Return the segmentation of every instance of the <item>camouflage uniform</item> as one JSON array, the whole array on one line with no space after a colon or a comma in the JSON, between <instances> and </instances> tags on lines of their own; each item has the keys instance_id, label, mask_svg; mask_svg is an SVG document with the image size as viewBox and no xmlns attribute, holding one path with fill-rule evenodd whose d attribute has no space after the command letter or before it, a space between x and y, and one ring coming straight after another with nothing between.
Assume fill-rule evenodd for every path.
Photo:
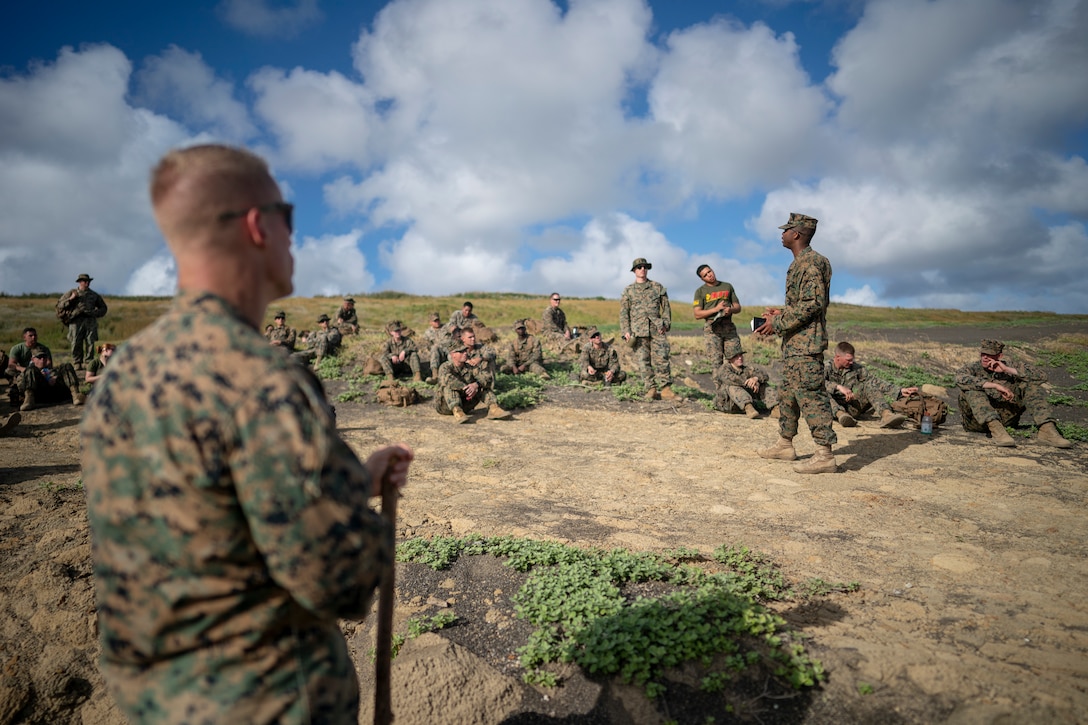
<instances>
[{"instance_id":1,"label":"camouflage uniform","mask_svg":"<svg viewBox=\"0 0 1088 725\"><path fill-rule=\"evenodd\" d=\"M543 355L540 343L535 336L527 335L523 338L517 335L508 346L506 356L506 363L501 367L501 372L508 374L514 374L513 367L528 365L528 371L535 374L546 376L547 372L543 365Z\"/></svg>"},{"instance_id":2,"label":"camouflage uniform","mask_svg":"<svg viewBox=\"0 0 1088 725\"><path fill-rule=\"evenodd\" d=\"M297 334L296 330L284 324L282 327L274 325L271 331L266 334L266 338L270 342L280 341L279 347L289 352L293 352L295 349Z\"/></svg>"},{"instance_id":3,"label":"camouflage uniform","mask_svg":"<svg viewBox=\"0 0 1088 725\"><path fill-rule=\"evenodd\" d=\"M804 247L789 266L786 279L786 299L781 315L773 317L773 329L782 339L782 351L784 362L783 379L779 394L781 416L778 424L782 438L791 439L797 434L799 417L802 411L815 443L820 446L830 446L838 441L832 426L830 397L825 386L823 351L827 349L826 315L832 271L829 261L810 247Z\"/></svg>"},{"instance_id":4,"label":"camouflage uniform","mask_svg":"<svg viewBox=\"0 0 1088 725\"><path fill-rule=\"evenodd\" d=\"M373 486L367 468L336 433L332 412L313 373L270 347L237 310L215 295L182 291L163 317L116 352L82 422L82 464L92 538L102 670L114 699L130 721L268 723L356 722L359 685L337 619L365 617L383 567L392 563L394 531L366 503Z\"/></svg>"},{"instance_id":5,"label":"camouflage uniform","mask_svg":"<svg viewBox=\"0 0 1088 725\"><path fill-rule=\"evenodd\" d=\"M316 361L320 362L324 357L337 355L341 346L342 337L338 327L330 325L324 329L319 329L311 333L307 341L307 346L305 350L295 352L291 354L292 358L304 362Z\"/></svg>"},{"instance_id":6,"label":"camouflage uniform","mask_svg":"<svg viewBox=\"0 0 1088 725\"><path fill-rule=\"evenodd\" d=\"M761 403L769 410L779 403L777 389L768 384L769 374L759 366L745 365L738 369L727 361L715 371L716 396L713 403L716 409L725 413L744 412L745 406L757 402ZM759 382L758 392L753 393L744 383L754 376Z\"/></svg>"},{"instance_id":7,"label":"camouflage uniform","mask_svg":"<svg viewBox=\"0 0 1088 725\"><path fill-rule=\"evenodd\" d=\"M661 390L671 384L670 350L667 332L671 326L671 308L665 286L648 279L645 283L632 283L623 290L620 303L620 321L621 335L631 335L634 342L632 347L638 359L643 384L648 388Z\"/></svg>"},{"instance_id":8,"label":"camouflage uniform","mask_svg":"<svg viewBox=\"0 0 1088 725\"><path fill-rule=\"evenodd\" d=\"M567 324L565 312L561 308L550 306L543 311L541 323L542 325L541 334L557 335L565 339L567 334L571 332Z\"/></svg>"},{"instance_id":9,"label":"camouflage uniform","mask_svg":"<svg viewBox=\"0 0 1088 725\"><path fill-rule=\"evenodd\" d=\"M436 377L441 365L448 357L448 351L453 340L452 333L448 326L440 325L438 328L430 327L424 332L424 339L430 342L431 346L430 353L430 365L431 375Z\"/></svg>"},{"instance_id":10,"label":"camouflage uniform","mask_svg":"<svg viewBox=\"0 0 1088 725\"><path fill-rule=\"evenodd\" d=\"M1048 380L1046 374L1015 358L1002 356L1002 362L1018 371L1018 376L988 371L982 365L981 360L975 360L962 368L956 373L955 382L960 391L958 403L964 430L972 432L986 432L988 421L998 420L1005 426L1016 426L1023 412L1029 412L1037 428L1047 422L1056 423L1042 385ZM981 387L988 382L997 382L1014 393L1012 401L1005 401L996 389Z\"/></svg>"},{"instance_id":11,"label":"camouflage uniform","mask_svg":"<svg viewBox=\"0 0 1088 725\"><path fill-rule=\"evenodd\" d=\"M73 289L61 297L57 304L58 309L63 308L71 311L70 321L68 325L68 339L71 344L71 357L74 366L81 367L95 358L95 351L98 339L98 319L107 314L108 308L101 296L89 288L85 290Z\"/></svg>"},{"instance_id":12,"label":"camouflage uniform","mask_svg":"<svg viewBox=\"0 0 1088 725\"><path fill-rule=\"evenodd\" d=\"M448 325L453 329L460 329L467 326L471 326L480 319L473 313L469 313L469 315L465 316L460 308L459 308L451 314Z\"/></svg>"},{"instance_id":13,"label":"camouflage uniform","mask_svg":"<svg viewBox=\"0 0 1088 725\"><path fill-rule=\"evenodd\" d=\"M869 374L865 367L857 363L853 363L845 369L838 369L830 359L825 364L826 387L831 399L832 414L837 417L840 412L844 411L856 419L871 409L878 416L891 409L884 396L898 399L900 392L900 387ZM853 400L847 401L843 395L837 391L836 385L841 385L851 390L855 396Z\"/></svg>"},{"instance_id":14,"label":"camouflage uniform","mask_svg":"<svg viewBox=\"0 0 1088 725\"><path fill-rule=\"evenodd\" d=\"M579 380L583 382L605 382L604 372L611 371L613 375L612 382L607 384L619 384L625 381L627 377L626 373L621 370L618 352L608 343L603 342L599 350L590 341L582 350L579 362ZM597 372L592 375L588 372L588 367L593 367Z\"/></svg>"},{"instance_id":15,"label":"camouflage uniform","mask_svg":"<svg viewBox=\"0 0 1088 725\"><path fill-rule=\"evenodd\" d=\"M336 325L338 329L342 329L349 334L353 334L358 331L359 325L356 307L348 307L345 303L338 311L336 315Z\"/></svg>"},{"instance_id":16,"label":"camouflage uniform","mask_svg":"<svg viewBox=\"0 0 1088 725\"><path fill-rule=\"evenodd\" d=\"M73 401L72 388L78 389L80 382L80 377L71 363L63 363L49 368L40 369L32 364L27 366L25 370L16 378L15 385L18 391L20 401L28 390L33 391L36 405L44 405Z\"/></svg>"},{"instance_id":17,"label":"camouflage uniform","mask_svg":"<svg viewBox=\"0 0 1088 725\"><path fill-rule=\"evenodd\" d=\"M420 363L417 346L411 339L402 337L397 342L391 337L386 341L378 358L383 370L387 376L394 377L395 371L404 373L406 368L414 375L420 375ZM391 358L402 352L406 353L404 362L393 363Z\"/></svg>"},{"instance_id":18,"label":"camouflage uniform","mask_svg":"<svg viewBox=\"0 0 1088 725\"><path fill-rule=\"evenodd\" d=\"M714 369L718 370L725 361L723 350L730 341L740 339L731 314L721 314L704 319L703 336L708 357ZM704 310L715 307L723 299L731 304L739 302L733 286L726 282L719 281L713 286L704 284L697 289L694 296L693 307L699 310Z\"/></svg>"},{"instance_id":19,"label":"camouflage uniform","mask_svg":"<svg viewBox=\"0 0 1088 725\"><path fill-rule=\"evenodd\" d=\"M455 408L459 408L467 413L480 405L487 407L497 404L497 399L493 390L493 376L490 370L485 367L475 368L466 364L457 368L451 360L441 364L438 374L438 380L435 401L437 412L443 415L452 415ZM463 392L466 386L474 382L480 387L473 399L468 399Z\"/></svg>"}]
</instances>

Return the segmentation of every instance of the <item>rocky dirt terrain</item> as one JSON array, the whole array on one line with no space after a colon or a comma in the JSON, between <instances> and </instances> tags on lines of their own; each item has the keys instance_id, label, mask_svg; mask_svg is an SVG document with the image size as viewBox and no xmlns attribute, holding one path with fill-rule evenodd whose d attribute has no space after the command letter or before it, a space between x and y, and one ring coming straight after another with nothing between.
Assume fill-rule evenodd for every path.
<instances>
[{"instance_id":1,"label":"rocky dirt terrain","mask_svg":"<svg viewBox=\"0 0 1088 725\"><path fill-rule=\"evenodd\" d=\"M963 432L955 416L930 437L913 430L881 430L871 420L838 432L839 474L800 476L789 463L759 459L755 452L776 438L777 422L711 413L698 402L619 402L606 391L547 387L547 400L509 420L452 425L428 404L390 409L368 400L337 405L341 433L359 453L398 440L414 446L418 458L399 510L398 536L507 534L588 546L659 552L683 546L707 554L723 543L745 545L773 557L791 581L858 582L859 590L772 605L805 636L806 648L829 672L823 686L788 699L758 683L728 694L735 713L726 716L723 699L684 707L685 671L669 673L670 695L651 703L635 687L570 672L562 687L541 689L522 684L514 653L528 630L509 602L524 578L489 557L474 557L440 573L409 564L398 567L398 628L411 616L451 609L460 621L449 629L407 641L393 664L393 706L398 725L445 723L883 722L922 723L1084 722L1088 701L1088 443L1057 451L1029 439L1010 449L993 448L985 436ZM98 676L89 541L78 459L78 408L58 406L28 412L12 436L0 439L0 723L122 723ZM955 340L875 334L885 355L920 356L939 369L976 355L977 331L961 331ZM343 624L369 696L371 620ZM804 429L796 443L802 457L815 448ZM673 370L682 378L690 360L676 356ZM1083 416L1084 407L1062 406L1063 417ZM367 701L360 721L371 719Z\"/></svg>"}]
</instances>

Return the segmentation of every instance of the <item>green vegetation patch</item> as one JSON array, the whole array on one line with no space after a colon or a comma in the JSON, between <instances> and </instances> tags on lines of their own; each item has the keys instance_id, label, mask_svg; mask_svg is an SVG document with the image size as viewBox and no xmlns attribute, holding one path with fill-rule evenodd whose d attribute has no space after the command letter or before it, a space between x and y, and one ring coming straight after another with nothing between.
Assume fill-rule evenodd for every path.
<instances>
[{"instance_id":1,"label":"green vegetation patch","mask_svg":"<svg viewBox=\"0 0 1088 725\"><path fill-rule=\"evenodd\" d=\"M530 373L519 375L509 375L500 373L496 375L494 389L499 406L507 410L530 408L537 405L545 399L544 390L545 380L536 374Z\"/></svg>"},{"instance_id":2,"label":"green vegetation patch","mask_svg":"<svg viewBox=\"0 0 1088 725\"><path fill-rule=\"evenodd\" d=\"M930 384L945 387L955 387L955 377L951 373L939 375L934 374L917 365L905 366L880 357L873 359L867 363L867 367L880 378L891 382L899 387L909 387Z\"/></svg>"},{"instance_id":3,"label":"green vegetation patch","mask_svg":"<svg viewBox=\"0 0 1088 725\"><path fill-rule=\"evenodd\" d=\"M410 539L398 545L397 560L421 563L436 569L448 568L461 555L489 555L505 558L509 567L531 575L513 598L516 615L536 627L519 654L527 683L548 686L558 684L559 678L549 667L556 663L575 663L591 675L617 676L644 689L649 698L664 693L663 671L687 662L698 662L707 673L702 686L708 692L720 691L727 682L753 665L763 665L780 680L797 688L813 686L825 679L821 663L810 658L782 618L766 609L761 603L833 592L855 591L857 584L831 584L814 579L804 585L800 594L794 591L771 560L744 547L719 546L709 561L697 551L681 548L661 554L634 553L623 550L582 549L554 542L504 537L471 537L460 538Z\"/></svg>"}]
</instances>

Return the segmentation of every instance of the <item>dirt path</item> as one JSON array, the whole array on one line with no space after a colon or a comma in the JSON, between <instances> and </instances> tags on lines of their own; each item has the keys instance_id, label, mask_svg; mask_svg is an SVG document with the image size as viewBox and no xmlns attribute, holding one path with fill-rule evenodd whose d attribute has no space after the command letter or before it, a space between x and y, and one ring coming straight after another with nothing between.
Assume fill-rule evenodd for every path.
<instances>
[{"instance_id":1,"label":"dirt path","mask_svg":"<svg viewBox=\"0 0 1088 725\"><path fill-rule=\"evenodd\" d=\"M829 681L788 718L810 722L1083 722L1088 702L1088 444L1062 452L1027 441L1013 449L997 449L954 426L927 437L913 431L884 431L869 422L837 432L840 474L803 477L789 463L762 460L754 452L775 439L777 422L710 413L696 403L617 403L608 393L574 388L553 391L548 401L507 421L451 425L427 404L399 410L358 403L337 406L342 434L360 452L388 442L406 441L418 452L412 480L400 507L400 536L479 533L549 538L581 545L656 551L683 546L708 553L723 543L743 544L773 556L792 580L858 581L861 591L779 610L810 638L807 647L828 669ZM0 439L0 593L0 722L120 723L96 673L88 538L77 461L76 414L69 406L30 412L14 438ZM579 679L567 690L535 690L522 685L511 668L496 668L453 636L428 635L408 642L394 663L394 708L398 724L663 722L631 688ZM474 572L442 575L432 598L467 608L484 592L488 622L499 628L513 626L507 600L516 584L507 572L483 566ZM364 677L370 669L366 626L346 625ZM427 608L427 600L403 591L400 619ZM761 722L779 722L769 700L757 712ZM808 455L814 447L806 430L797 439L799 454Z\"/></svg>"}]
</instances>

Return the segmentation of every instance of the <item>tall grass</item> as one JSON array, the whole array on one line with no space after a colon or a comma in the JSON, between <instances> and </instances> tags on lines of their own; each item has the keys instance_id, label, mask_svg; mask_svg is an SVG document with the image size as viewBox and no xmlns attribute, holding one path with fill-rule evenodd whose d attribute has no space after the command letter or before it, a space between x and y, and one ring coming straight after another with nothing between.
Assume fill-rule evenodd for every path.
<instances>
[{"instance_id":1,"label":"tall grass","mask_svg":"<svg viewBox=\"0 0 1088 725\"><path fill-rule=\"evenodd\" d=\"M435 297L388 291L371 294L353 294L361 326L376 333L377 341L385 339L380 331L387 322L396 318L419 332L426 330L429 312L437 311L444 321L467 299L474 302L476 314L499 334L507 337L515 320L525 318L537 320L548 305L548 295L474 292ZM1088 315L1060 315L1042 312L976 312L866 307L833 303L829 310L829 324L838 327L917 327L958 325L1012 327L1016 325L1079 322L1088 323ZM56 318L54 305L61 293L12 296L0 294L0 345L6 350L20 340L23 326L37 327L40 340L58 353L67 349L66 330ZM99 340L120 343L147 326L170 306L169 298L105 296L110 311L99 323ZM597 326L606 338L618 335L619 300L613 299L564 297L563 305L569 324L580 327ZM294 297L272 303L267 312L265 324L271 323L276 310L286 311L288 324L300 330L316 328L316 319L322 312L334 317L343 300L339 297ZM692 317L685 299L673 303L673 330L677 332L697 332L703 325ZM764 362L773 356L773 346L747 337L744 345L753 362ZM692 340L674 337L674 349L697 354L703 347L697 334ZM744 321L763 308L750 306L741 316Z\"/></svg>"}]
</instances>

